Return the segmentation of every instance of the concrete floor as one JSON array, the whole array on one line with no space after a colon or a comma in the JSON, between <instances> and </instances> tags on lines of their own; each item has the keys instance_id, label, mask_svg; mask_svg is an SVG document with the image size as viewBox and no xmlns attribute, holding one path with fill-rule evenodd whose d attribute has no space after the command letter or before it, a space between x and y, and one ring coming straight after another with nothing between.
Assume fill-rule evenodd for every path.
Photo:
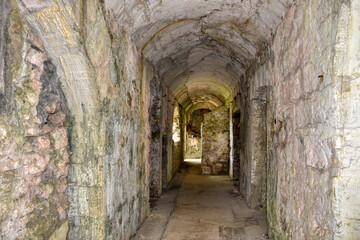
<instances>
[{"instance_id":1,"label":"concrete floor","mask_svg":"<svg viewBox=\"0 0 360 240\"><path fill-rule=\"evenodd\" d=\"M200 171L200 163L192 162L186 162L181 173L176 176L171 186L161 197L153 208L150 215L145 221L133 239L140 240L203 240L234 239L249 240L268 239L266 233L266 217L263 211L252 210L248 208L245 202L238 192L232 181L226 176L201 176Z\"/></svg>"}]
</instances>

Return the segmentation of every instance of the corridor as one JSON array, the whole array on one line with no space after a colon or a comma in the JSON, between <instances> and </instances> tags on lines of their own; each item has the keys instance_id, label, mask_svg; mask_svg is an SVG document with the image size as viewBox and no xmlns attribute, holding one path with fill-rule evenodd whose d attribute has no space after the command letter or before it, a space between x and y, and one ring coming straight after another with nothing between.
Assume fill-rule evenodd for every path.
<instances>
[{"instance_id":1,"label":"corridor","mask_svg":"<svg viewBox=\"0 0 360 240\"><path fill-rule=\"evenodd\" d=\"M169 240L253 239L292 240L360 240L360 0L95 0L87 1L65 0L0 0L0 239L96 240L162 239ZM201 159L201 163L189 162L184 159Z\"/></svg>"},{"instance_id":2,"label":"corridor","mask_svg":"<svg viewBox=\"0 0 360 240\"><path fill-rule=\"evenodd\" d=\"M185 161L180 174L175 178L170 187L160 198L152 210L149 217L140 228L133 240L207 240L230 240L228 239L255 240L268 239L266 233L266 219L265 212L248 208L245 202L228 176L217 176L201 175L200 162L192 161Z\"/></svg>"}]
</instances>

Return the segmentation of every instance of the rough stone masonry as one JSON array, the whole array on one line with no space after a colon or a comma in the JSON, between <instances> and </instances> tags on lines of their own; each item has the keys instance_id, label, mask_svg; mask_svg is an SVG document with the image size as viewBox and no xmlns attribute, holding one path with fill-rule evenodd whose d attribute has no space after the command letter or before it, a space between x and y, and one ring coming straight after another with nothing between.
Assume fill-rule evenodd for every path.
<instances>
[{"instance_id":1,"label":"rough stone masonry","mask_svg":"<svg viewBox=\"0 0 360 240\"><path fill-rule=\"evenodd\" d=\"M266 211L269 237L273 239L360 239L359 147L360 107L360 2L356 0L275 0L271 1L253 0L182 0L127 0L60 1L56 0L2 0L0 4L0 239L130 239L150 212L150 200L156 200L177 171L185 154L188 123L193 113L201 109L210 111L204 121L209 122L212 115L221 115L216 125L224 127L220 135L204 136L203 159L216 156L208 167L216 174L221 173L238 180L238 188L250 207ZM172 141L172 127L174 118L181 142ZM229 143L220 151L215 143L221 140Z\"/></svg>"}]
</instances>

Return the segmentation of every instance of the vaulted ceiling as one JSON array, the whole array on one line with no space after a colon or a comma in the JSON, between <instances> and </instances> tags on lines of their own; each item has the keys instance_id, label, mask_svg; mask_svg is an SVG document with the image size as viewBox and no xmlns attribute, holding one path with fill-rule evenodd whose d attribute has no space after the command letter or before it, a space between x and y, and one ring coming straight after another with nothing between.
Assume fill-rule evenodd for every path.
<instances>
[{"instance_id":1,"label":"vaulted ceiling","mask_svg":"<svg viewBox=\"0 0 360 240\"><path fill-rule=\"evenodd\" d=\"M285 13L288 6L293 3L293 0L147 0L105 0L105 7L118 22L123 27L127 30L145 58L151 62L159 73L163 82L170 90L179 103L185 107L193 109L192 105L201 105L206 102L214 106L222 105L229 101L238 90L239 78L254 61L257 53L271 37L273 32Z\"/></svg>"}]
</instances>

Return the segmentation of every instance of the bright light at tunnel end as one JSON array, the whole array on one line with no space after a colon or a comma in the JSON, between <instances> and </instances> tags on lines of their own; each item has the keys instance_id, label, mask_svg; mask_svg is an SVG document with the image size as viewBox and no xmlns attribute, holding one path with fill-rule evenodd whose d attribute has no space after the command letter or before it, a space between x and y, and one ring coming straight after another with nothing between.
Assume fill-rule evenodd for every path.
<instances>
[{"instance_id":1,"label":"bright light at tunnel end","mask_svg":"<svg viewBox=\"0 0 360 240\"><path fill-rule=\"evenodd\" d=\"M184 159L184 162L190 163L194 163L199 164L201 163L201 159L200 158L198 159Z\"/></svg>"}]
</instances>

